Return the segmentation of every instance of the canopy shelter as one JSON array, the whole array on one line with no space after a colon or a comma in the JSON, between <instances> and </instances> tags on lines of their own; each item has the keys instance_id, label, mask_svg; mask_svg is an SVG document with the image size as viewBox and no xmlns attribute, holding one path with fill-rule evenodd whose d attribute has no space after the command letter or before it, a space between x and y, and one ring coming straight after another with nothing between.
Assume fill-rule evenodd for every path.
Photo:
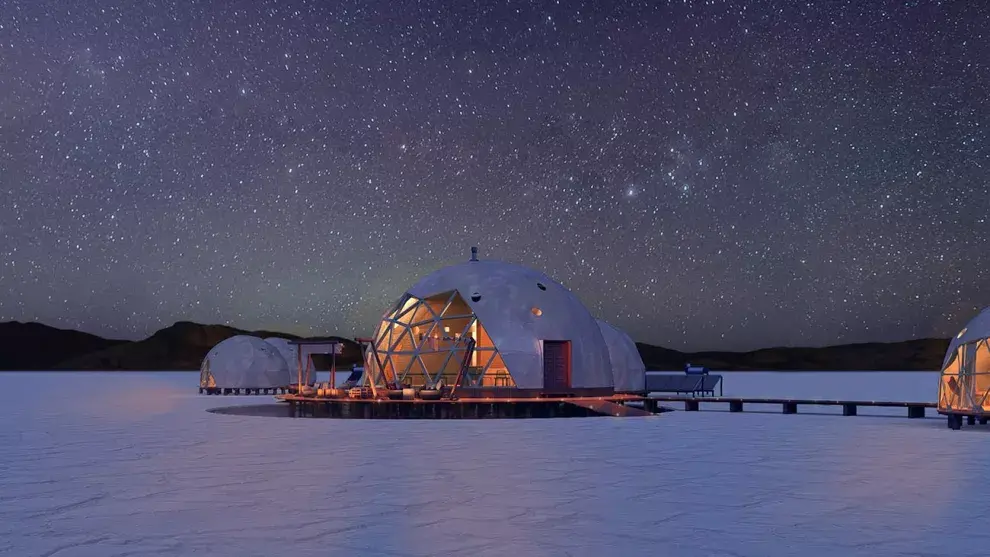
<instances>
[{"instance_id":1,"label":"canopy shelter","mask_svg":"<svg viewBox=\"0 0 990 557\"><path fill-rule=\"evenodd\" d=\"M295 348L295 357L291 365L295 365L297 385L312 385L315 381L316 372L314 363L311 355L318 354L331 355L330 383L331 388L335 388L336 360L336 355L343 353L343 341L338 339L302 339L288 341L289 345Z\"/></svg>"},{"instance_id":2,"label":"canopy shelter","mask_svg":"<svg viewBox=\"0 0 990 557\"><path fill-rule=\"evenodd\" d=\"M939 389L938 408L939 412L990 413L990 306L967 324L951 341L942 366Z\"/></svg>"}]
</instances>

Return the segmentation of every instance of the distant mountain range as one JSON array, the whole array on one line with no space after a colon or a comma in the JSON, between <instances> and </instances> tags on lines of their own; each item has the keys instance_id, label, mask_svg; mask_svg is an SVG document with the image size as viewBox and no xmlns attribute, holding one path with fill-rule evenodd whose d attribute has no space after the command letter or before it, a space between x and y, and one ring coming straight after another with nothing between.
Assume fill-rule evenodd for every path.
<instances>
[{"instance_id":1,"label":"distant mountain range","mask_svg":"<svg viewBox=\"0 0 990 557\"><path fill-rule=\"evenodd\" d=\"M686 362L713 370L734 371L776 370L819 371L939 371L950 340L946 339L919 339L892 343L865 343L838 345L817 348L799 347L785 347L769 348L746 352L733 352L715 351L686 353L647 344L636 343L647 369L662 370L682 370Z\"/></svg>"},{"instance_id":2,"label":"distant mountain range","mask_svg":"<svg viewBox=\"0 0 990 557\"><path fill-rule=\"evenodd\" d=\"M205 355L216 344L234 335L250 335L262 338L274 336L297 339L301 337L272 331L247 331L223 325L206 325L189 322L178 322L140 341L113 340L73 330L60 329L37 323L0 322L0 370L107 370L134 371L157 370L198 370ZM688 353L642 343L636 345L647 368L655 370L682 370L687 362L719 371L774 370L939 370L949 339L919 339L894 343L869 343L840 345L817 348L770 348L747 352L706 352ZM352 340L339 337L319 337L339 339L345 343L344 353L337 357L337 366L348 366L361 361L360 346ZM316 362L318 369L329 370L329 357Z\"/></svg>"},{"instance_id":3,"label":"distant mountain range","mask_svg":"<svg viewBox=\"0 0 990 557\"><path fill-rule=\"evenodd\" d=\"M138 341L111 340L72 330L59 329L36 323L0 322L0 370L111 370L115 371L198 370L208 351L219 342L236 335L250 335L262 338L276 336L291 339L300 339L296 335L267 331L247 331L223 325L206 325L189 322L180 322L156 332L148 338ZM338 366L349 366L362 360L360 346L352 340L338 337L319 337L339 340L344 343L343 353L335 358ZM313 356L317 369L329 370L329 357Z\"/></svg>"}]
</instances>

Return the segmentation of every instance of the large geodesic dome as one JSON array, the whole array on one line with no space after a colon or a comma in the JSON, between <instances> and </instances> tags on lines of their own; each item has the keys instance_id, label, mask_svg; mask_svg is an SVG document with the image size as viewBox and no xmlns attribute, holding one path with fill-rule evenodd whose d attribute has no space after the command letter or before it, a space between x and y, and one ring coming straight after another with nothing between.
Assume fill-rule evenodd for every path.
<instances>
[{"instance_id":1,"label":"large geodesic dome","mask_svg":"<svg viewBox=\"0 0 990 557\"><path fill-rule=\"evenodd\" d=\"M990 412L990 306L969 322L951 341L942 366L939 390L938 411L961 411L973 413Z\"/></svg>"},{"instance_id":2,"label":"large geodesic dome","mask_svg":"<svg viewBox=\"0 0 990 557\"><path fill-rule=\"evenodd\" d=\"M289 378L287 383L292 384L299 382L299 355L297 347L291 344L289 340L281 337L270 337L263 340L275 347L282 356L287 365ZM310 363L311 368L310 370L308 384L312 385L316 383L316 371ZM303 368L302 371L304 375L306 371L307 362L303 360L302 364ZM307 354L306 359L310 359Z\"/></svg>"},{"instance_id":3,"label":"large geodesic dome","mask_svg":"<svg viewBox=\"0 0 990 557\"><path fill-rule=\"evenodd\" d=\"M436 386L439 382L452 386L461 377L459 385L469 388L508 388L563 392L586 389L612 390L613 382L608 348L595 319L573 293L541 272L500 261L481 261L473 257L470 261L440 269L417 282L386 311L374 334L374 350L369 350L366 359L369 379L380 385Z\"/></svg>"},{"instance_id":4,"label":"large geodesic dome","mask_svg":"<svg viewBox=\"0 0 990 557\"><path fill-rule=\"evenodd\" d=\"M645 391L645 366L634 341L623 331L602 320L597 321L608 349L613 377L614 391L622 393L640 393Z\"/></svg>"},{"instance_id":5,"label":"large geodesic dome","mask_svg":"<svg viewBox=\"0 0 990 557\"><path fill-rule=\"evenodd\" d=\"M237 335L220 342L209 351L201 366L200 388L237 389L263 389L288 386L289 382L289 370L285 360L276 347L259 338L245 335Z\"/></svg>"}]
</instances>

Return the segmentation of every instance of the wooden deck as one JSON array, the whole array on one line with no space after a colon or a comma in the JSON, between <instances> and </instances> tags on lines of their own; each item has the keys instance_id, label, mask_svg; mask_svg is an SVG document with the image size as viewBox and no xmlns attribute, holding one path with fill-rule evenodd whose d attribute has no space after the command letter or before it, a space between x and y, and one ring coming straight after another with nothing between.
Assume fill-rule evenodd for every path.
<instances>
[{"instance_id":1,"label":"wooden deck","mask_svg":"<svg viewBox=\"0 0 990 557\"><path fill-rule=\"evenodd\" d=\"M294 395L285 395L277 398L287 403L289 414L296 417L314 417L376 419L474 419L497 418L543 418L609 416L653 416L655 411L625 405L632 402L644 402L644 397L632 395L616 395L608 397L512 398L469 398L433 400L412 399L408 400L309 397Z\"/></svg>"},{"instance_id":2,"label":"wooden deck","mask_svg":"<svg viewBox=\"0 0 990 557\"><path fill-rule=\"evenodd\" d=\"M783 414L797 414L799 406L842 406L844 416L856 416L860 407L906 408L908 418L924 418L926 414L926 409L938 407L935 403L923 402L899 401L840 400L820 399L759 398L741 397L695 397L673 396L651 396L650 400L658 402L683 402L685 411L699 411L702 403L728 405L729 412L743 412L746 405L780 405Z\"/></svg>"},{"instance_id":3,"label":"wooden deck","mask_svg":"<svg viewBox=\"0 0 990 557\"><path fill-rule=\"evenodd\" d=\"M740 397L653 396L617 395L607 397L493 398L469 398L433 400L412 399L404 400L312 397L291 394L275 397L285 403L288 415L300 417L371 418L387 419L532 418L607 416L648 416L672 410L660 403L682 403L685 411L700 411L703 406L721 406L732 413L744 412L748 407L757 407L759 411L766 411L766 406L779 406L782 414L797 414L801 407L842 407L842 416L857 416L861 407L886 408L904 408L909 419L925 418L927 410L937 408L936 403L913 401L853 400ZM976 416L957 412L948 414L950 428L959 429L965 419L971 425L977 423L985 424L990 416Z\"/></svg>"}]
</instances>

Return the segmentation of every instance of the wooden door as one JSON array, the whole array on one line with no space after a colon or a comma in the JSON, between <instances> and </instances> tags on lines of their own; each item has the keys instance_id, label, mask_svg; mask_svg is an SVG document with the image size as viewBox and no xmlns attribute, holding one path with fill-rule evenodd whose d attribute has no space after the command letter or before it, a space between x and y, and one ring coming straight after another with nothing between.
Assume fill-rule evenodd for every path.
<instances>
[{"instance_id":1,"label":"wooden door","mask_svg":"<svg viewBox=\"0 0 990 557\"><path fill-rule=\"evenodd\" d=\"M544 340L543 348L544 390L557 391L569 389L571 382L570 347L570 341L552 341Z\"/></svg>"}]
</instances>

